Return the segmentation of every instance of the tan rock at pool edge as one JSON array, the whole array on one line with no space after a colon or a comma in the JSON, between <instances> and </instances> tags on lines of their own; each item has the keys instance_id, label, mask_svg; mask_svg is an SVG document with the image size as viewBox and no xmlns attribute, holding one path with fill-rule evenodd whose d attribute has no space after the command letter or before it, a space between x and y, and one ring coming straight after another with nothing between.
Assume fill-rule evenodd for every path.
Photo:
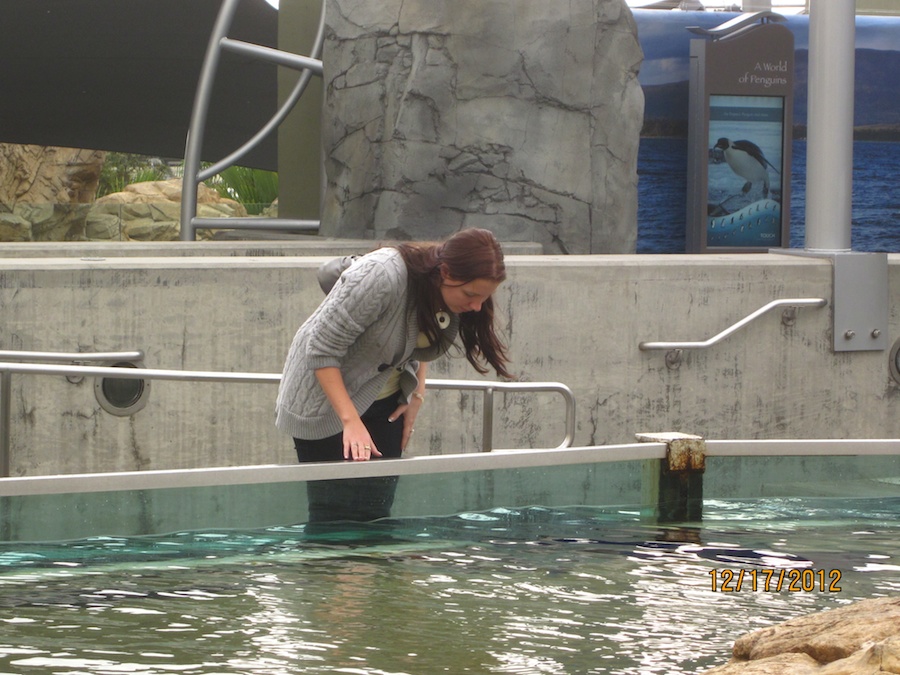
<instances>
[{"instance_id":1,"label":"tan rock at pool edge","mask_svg":"<svg viewBox=\"0 0 900 675\"><path fill-rule=\"evenodd\" d=\"M843 607L797 618L743 635L734 644L731 660L725 665L705 671L705 675L863 675L879 673L900 673L900 597L868 599Z\"/></svg>"}]
</instances>

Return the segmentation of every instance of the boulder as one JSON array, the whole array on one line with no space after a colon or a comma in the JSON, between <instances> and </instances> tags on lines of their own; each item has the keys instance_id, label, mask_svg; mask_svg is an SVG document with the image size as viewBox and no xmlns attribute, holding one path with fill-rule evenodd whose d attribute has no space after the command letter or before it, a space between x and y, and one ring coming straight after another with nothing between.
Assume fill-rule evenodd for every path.
<instances>
[{"instance_id":1,"label":"boulder","mask_svg":"<svg viewBox=\"0 0 900 675\"><path fill-rule=\"evenodd\" d=\"M19 204L83 204L93 202L106 153L101 151L30 145L6 144L0 143L0 206L11 212Z\"/></svg>"},{"instance_id":2,"label":"boulder","mask_svg":"<svg viewBox=\"0 0 900 675\"><path fill-rule=\"evenodd\" d=\"M57 203L29 204L18 204L14 211L31 224L31 241L80 241L85 239L85 221L90 205L82 203Z\"/></svg>"},{"instance_id":3,"label":"boulder","mask_svg":"<svg viewBox=\"0 0 900 675\"><path fill-rule=\"evenodd\" d=\"M0 241L5 242L13 242L32 241L31 223L24 218L16 214L0 212Z\"/></svg>"},{"instance_id":4,"label":"boulder","mask_svg":"<svg viewBox=\"0 0 900 675\"><path fill-rule=\"evenodd\" d=\"M864 600L850 605L794 619L746 634L735 641L731 660L725 665L705 671L705 675L864 675L879 673L900 673L900 598L887 597Z\"/></svg>"},{"instance_id":5,"label":"boulder","mask_svg":"<svg viewBox=\"0 0 900 675\"><path fill-rule=\"evenodd\" d=\"M166 241L179 240L182 179L176 178L162 181L148 181L127 185L123 191L107 195L97 200L87 216L85 231L88 239L105 239L135 241ZM223 197L215 190L205 185L200 185L198 192L197 215L201 217L247 217L247 211L239 202ZM199 239L212 238L215 230L199 230Z\"/></svg>"},{"instance_id":6,"label":"boulder","mask_svg":"<svg viewBox=\"0 0 900 675\"><path fill-rule=\"evenodd\" d=\"M85 216L96 191L105 154L99 151L31 145L0 144L0 211L3 215L0 225L0 241L68 241L85 239Z\"/></svg>"}]
</instances>

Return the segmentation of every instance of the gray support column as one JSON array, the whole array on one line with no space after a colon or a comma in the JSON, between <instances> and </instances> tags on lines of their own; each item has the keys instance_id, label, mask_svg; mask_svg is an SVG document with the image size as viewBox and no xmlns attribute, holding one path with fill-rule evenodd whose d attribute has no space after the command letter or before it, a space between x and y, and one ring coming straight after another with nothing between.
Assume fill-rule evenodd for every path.
<instances>
[{"instance_id":1,"label":"gray support column","mask_svg":"<svg viewBox=\"0 0 900 675\"><path fill-rule=\"evenodd\" d=\"M323 178L321 140L322 108L322 79L314 76L310 81L298 103L278 129L279 218L319 220ZM311 46L315 43L320 14L323 9L322 0L281 0L278 21L278 49L297 54L310 54ZM280 105L296 85L298 74L293 70L279 69L278 81Z\"/></svg>"},{"instance_id":2,"label":"gray support column","mask_svg":"<svg viewBox=\"0 0 900 675\"><path fill-rule=\"evenodd\" d=\"M820 0L810 4L809 40L808 126L806 176L806 250L812 252L850 251L851 247L851 227L855 42L855 0Z\"/></svg>"}]
</instances>

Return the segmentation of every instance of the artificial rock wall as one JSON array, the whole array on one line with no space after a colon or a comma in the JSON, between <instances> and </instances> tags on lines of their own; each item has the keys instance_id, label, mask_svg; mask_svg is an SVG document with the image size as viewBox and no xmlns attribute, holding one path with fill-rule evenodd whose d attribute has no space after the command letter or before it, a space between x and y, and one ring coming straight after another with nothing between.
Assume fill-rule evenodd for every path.
<instances>
[{"instance_id":1,"label":"artificial rock wall","mask_svg":"<svg viewBox=\"0 0 900 675\"><path fill-rule=\"evenodd\" d=\"M465 227L487 227L503 241L540 241L545 253L634 253L637 230L637 157L644 99L637 78L642 56L633 16L623 0L575 0L565 3L524 0L328 0L326 14L323 134L326 180L321 229L324 236L375 239L437 239Z\"/></svg>"}]
</instances>

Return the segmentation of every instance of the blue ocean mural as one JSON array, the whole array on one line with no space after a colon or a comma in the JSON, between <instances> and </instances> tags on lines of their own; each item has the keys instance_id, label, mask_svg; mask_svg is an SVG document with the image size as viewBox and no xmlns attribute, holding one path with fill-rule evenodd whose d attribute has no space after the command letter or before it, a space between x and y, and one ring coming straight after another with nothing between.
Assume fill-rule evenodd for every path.
<instances>
[{"instance_id":1,"label":"blue ocean mural","mask_svg":"<svg viewBox=\"0 0 900 675\"><path fill-rule=\"evenodd\" d=\"M645 96L645 118L638 159L638 253L681 253L685 251L689 66L690 39L698 39L687 27L713 28L738 15L724 12L689 12L634 9L638 33L645 57L639 77ZM852 248L859 251L900 251L900 192L897 178L900 174L900 81L884 74L900 71L900 18L859 16L856 25L852 239ZM790 216L790 247L803 249L805 229L805 183L809 16L786 16L784 24L793 32L795 48L795 77ZM725 216L736 211L735 196L723 189L726 181L734 182L734 175L727 172L723 149L710 146L711 168L722 173L723 203L721 228L727 227ZM768 201L762 199L760 208L765 209Z\"/></svg>"}]
</instances>

